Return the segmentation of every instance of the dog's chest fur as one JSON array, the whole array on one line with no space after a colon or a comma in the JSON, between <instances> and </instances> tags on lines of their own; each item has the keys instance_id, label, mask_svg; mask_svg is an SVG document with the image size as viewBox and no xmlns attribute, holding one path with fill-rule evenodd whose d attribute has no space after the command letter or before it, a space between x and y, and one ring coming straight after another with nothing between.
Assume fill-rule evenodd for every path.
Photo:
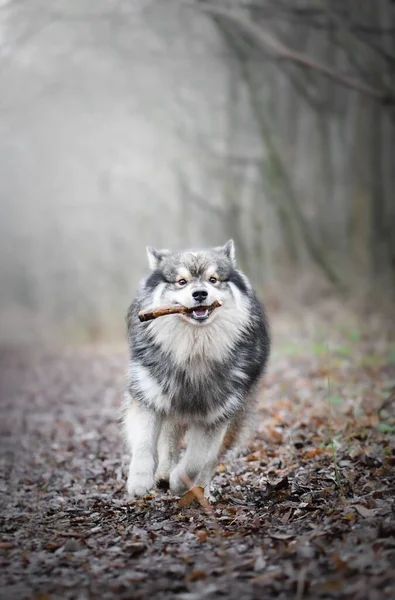
<instances>
[{"instance_id":1,"label":"dog's chest fur","mask_svg":"<svg viewBox=\"0 0 395 600\"><path fill-rule=\"evenodd\" d=\"M214 424L230 417L240 409L247 394L261 373L263 348L257 348L257 339L247 327L242 330L233 311L229 311L229 316L224 309L222 318L208 327L197 330L178 318L158 321L145 328L144 335L137 335L134 340L133 351L133 359L130 366L130 393L141 403L152 409L188 422L190 419L203 421L208 424Z\"/></svg>"},{"instance_id":2,"label":"dog's chest fur","mask_svg":"<svg viewBox=\"0 0 395 600\"><path fill-rule=\"evenodd\" d=\"M232 381L230 371L219 364L207 372L199 369L183 368L167 363L161 364L159 356L155 366L143 366L137 363L131 366L131 385L130 390L133 396L147 406L165 414L177 417L187 421L191 418L195 420L203 419L208 422L216 422L231 415L238 408L241 398L241 390L237 390L236 378Z\"/></svg>"}]
</instances>

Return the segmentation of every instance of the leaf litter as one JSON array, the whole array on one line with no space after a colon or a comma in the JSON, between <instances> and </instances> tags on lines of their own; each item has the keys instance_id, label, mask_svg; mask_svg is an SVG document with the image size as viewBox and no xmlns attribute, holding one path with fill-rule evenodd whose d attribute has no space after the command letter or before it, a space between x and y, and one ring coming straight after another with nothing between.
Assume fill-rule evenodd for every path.
<instances>
[{"instance_id":1,"label":"leaf litter","mask_svg":"<svg viewBox=\"0 0 395 600\"><path fill-rule=\"evenodd\" d=\"M204 598L329 598L382 599L394 597L395 573L395 435L393 323L371 312L358 322L336 306L300 319L281 313L273 316L274 350L261 395L258 430L248 450L225 457L218 466L214 480L216 501L208 506L199 487L179 499L159 490L132 504L124 494L128 455L122 443L119 414L127 362L126 349L102 346L52 351L34 348L3 348L0 354L2 415L1 434L0 596L7 599L174 598L189 600Z\"/></svg>"}]
</instances>

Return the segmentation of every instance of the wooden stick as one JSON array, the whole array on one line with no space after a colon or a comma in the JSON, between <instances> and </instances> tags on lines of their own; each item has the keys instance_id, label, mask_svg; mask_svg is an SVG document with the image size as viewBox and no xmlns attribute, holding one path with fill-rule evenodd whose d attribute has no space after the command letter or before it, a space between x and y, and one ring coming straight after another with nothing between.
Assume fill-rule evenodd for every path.
<instances>
[{"instance_id":1,"label":"wooden stick","mask_svg":"<svg viewBox=\"0 0 395 600\"><path fill-rule=\"evenodd\" d=\"M176 306L165 308L161 308L153 311L149 310L144 311L140 311L138 315L140 321L144 322L158 318L163 316L177 314L187 314L191 313L195 310L204 308L208 310L214 310L214 309L222 306L222 302L218 301L214 301L210 306L198 307L192 307Z\"/></svg>"}]
</instances>

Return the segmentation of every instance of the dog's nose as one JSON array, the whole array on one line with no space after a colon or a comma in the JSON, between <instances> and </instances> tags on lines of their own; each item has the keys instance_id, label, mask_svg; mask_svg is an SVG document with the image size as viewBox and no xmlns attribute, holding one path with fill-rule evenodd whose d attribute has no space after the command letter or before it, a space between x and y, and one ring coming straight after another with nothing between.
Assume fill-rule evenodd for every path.
<instances>
[{"instance_id":1,"label":"dog's nose","mask_svg":"<svg viewBox=\"0 0 395 600\"><path fill-rule=\"evenodd\" d=\"M192 293L193 298L197 301L200 302L204 301L207 297L208 296L208 292L205 290L197 290Z\"/></svg>"}]
</instances>

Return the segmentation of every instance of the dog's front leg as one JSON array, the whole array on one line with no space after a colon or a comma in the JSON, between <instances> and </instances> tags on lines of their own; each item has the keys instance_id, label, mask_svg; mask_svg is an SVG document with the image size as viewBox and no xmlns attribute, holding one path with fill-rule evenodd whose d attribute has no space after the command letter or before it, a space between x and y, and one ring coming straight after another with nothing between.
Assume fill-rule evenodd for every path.
<instances>
[{"instance_id":1,"label":"dog's front leg","mask_svg":"<svg viewBox=\"0 0 395 600\"><path fill-rule=\"evenodd\" d=\"M165 488L169 486L169 479L171 471L176 465L178 461L180 452L179 444L182 436L185 431L185 427L169 420L165 420L161 429L158 441L158 464L155 476L156 482L159 487Z\"/></svg>"},{"instance_id":2,"label":"dog's front leg","mask_svg":"<svg viewBox=\"0 0 395 600\"><path fill-rule=\"evenodd\" d=\"M213 471L217 463L219 454L227 429L227 425L221 425L214 428L205 428L201 426L191 426L188 435L187 447L185 453L180 462L172 472L170 476L170 488L173 493L178 494L184 493L189 487L188 483L190 482L195 486L199 486L204 488L206 497L211 498L210 493L210 483Z\"/></svg>"},{"instance_id":3,"label":"dog's front leg","mask_svg":"<svg viewBox=\"0 0 395 600\"><path fill-rule=\"evenodd\" d=\"M154 486L154 477L157 442L160 429L161 419L159 415L153 411L142 408L134 401L127 410L125 418L125 428L128 441L132 452L132 456L127 483L127 491L133 497L138 497L146 495Z\"/></svg>"}]
</instances>

